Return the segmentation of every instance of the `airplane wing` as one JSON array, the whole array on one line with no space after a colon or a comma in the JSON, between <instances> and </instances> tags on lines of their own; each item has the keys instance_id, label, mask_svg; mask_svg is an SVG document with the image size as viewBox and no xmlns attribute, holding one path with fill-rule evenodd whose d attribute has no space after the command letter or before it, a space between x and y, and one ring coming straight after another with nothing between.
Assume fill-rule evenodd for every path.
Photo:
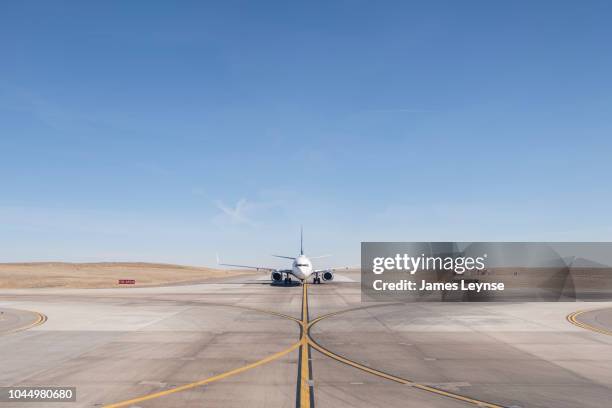
<instances>
[{"instance_id":1,"label":"airplane wing","mask_svg":"<svg viewBox=\"0 0 612 408\"><path fill-rule=\"evenodd\" d=\"M329 268L317 269L313 270L313 273L318 273L330 271L331 272L335 272L339 270L347 270L353 268L349 266L342 266L340 267L333 267Z\"/></svg>"},{"instance_id":2,"label":"airplane wing","mask_svg":"<svg viewBox=\"0 0 612 408\"><path fill-rule=\"evenodd\" d=\"M308 258L313 259L318 259L330 257L332 256L331 254L327 254L325 255L311 256Z\"/></svg>"},{"instance_id":3,"label":"airplane wing","mask_svg":"<svg viewBox=\"0 0 612 408\"><path fill-rule=\"evenodd\" d=\"M265 266L242 265L236 264L229 264L223 263L219 260L219 256L217 253L217 265L226 266L230 266L235 268L239 268L254 269L259 271L274 272L274 271L279 272L287 273L291 272L291 269L284 269L272 268Z\"/></svg>"},{"instance_id":4,"label":"airplane wing","mask_svg":"<svg viewBox=\"0 0 612 408\"><path fill-rule=\"evenodd\" d=\"M295 257L280 255L271 255L274 257L282 258L286 259L295 260Z\"/></svg>"},{"instance_id":5,"label":"airplane wing","mask_svg":"<svg viewBox=\"0 0 612 408\"><path fill-rule=\"evenodd\" d=\"M218 263L218 265L225 266L253 269L267 271L275 271L278 269L274 268L257 266L241 265L236 264L232 264Z\"/></svg>"},{"instance_id":6,"label":"airplane wing","mask_svg":"<svg viewBox=\"0 0 612 408\"><path fill-rule=\"evenodd\" d=\"M231 264L221 263L218 254L216 255L217 261L217 265L234 267L252 269L267 271L269 272L274 271L278 271L278 268L276 268L257 266L244 265L236 264Z\"/></svg>"}]
</instances>

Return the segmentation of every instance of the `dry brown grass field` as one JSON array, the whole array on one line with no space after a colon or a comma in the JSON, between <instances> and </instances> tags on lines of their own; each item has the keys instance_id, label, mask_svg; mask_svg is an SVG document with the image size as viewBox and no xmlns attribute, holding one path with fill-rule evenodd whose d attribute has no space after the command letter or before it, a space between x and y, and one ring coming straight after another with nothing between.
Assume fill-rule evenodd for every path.
<instances>
[{"instance_id":1,"label":"dry brown grass field","mask_svg":"<svg viewBox=\"0 0 612 408\"><path fill-rule=\"evenodd\" d=\"M214 279L249 274L247 271L223 270L201 267L186 266L169 264L120 262L86 263L42 262L38 263L0 263L0 288L37 288L50 287L81 288L105 288L123 286L129 287L138 286L151 286L182 283L194 283ZM136 281L136 285L118 285L118 279L132 279Z\"/></svg>"}]
</instances>

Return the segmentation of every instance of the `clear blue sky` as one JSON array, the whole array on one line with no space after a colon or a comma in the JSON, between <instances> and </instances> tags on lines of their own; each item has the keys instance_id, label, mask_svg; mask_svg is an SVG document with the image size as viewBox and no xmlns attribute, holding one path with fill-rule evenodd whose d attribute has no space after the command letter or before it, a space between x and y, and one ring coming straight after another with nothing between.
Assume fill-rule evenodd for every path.
<instances>
[{"instance_id":1,"label":"clear blue sky","mask_svg":"<svg viewBox=\"0 0 612 408\"><path fill-rule=\"evenodd\" d=\"M612 240L612 2L540 1L508 2L488 1L373 2L369 1L271 2L2 2L0 14L0 261L57 260L143 260L212 265L217 251L227 260L278 265L268 254L297 252L299 224L305 224L306 251L313 255L332 252L329 264L358 263L361 240Z\"/></svg>"}]
</instances>

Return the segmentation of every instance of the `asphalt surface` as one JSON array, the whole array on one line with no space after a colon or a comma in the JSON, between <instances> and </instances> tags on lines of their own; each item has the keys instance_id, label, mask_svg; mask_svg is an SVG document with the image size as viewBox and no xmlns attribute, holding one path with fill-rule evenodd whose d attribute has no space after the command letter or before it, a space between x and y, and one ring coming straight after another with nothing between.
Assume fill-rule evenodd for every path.
<instances>
[{"instance_id":1,"label":"asphalt surface","mask_svg":"<svg viewBox=\"0 0 612 408\"><path fill-rule=\"evenodd\" d=\"M24 310L0 308L0 335L4 334L8 334L20 331L26 330L37 325L44 323L46 317L40 313Z\"/></svg>"},{"instance_id":2,"label":"asphalt surface","mask_svg":"<svg viewBox=\"0 0 612 408\"><path fill-rule=\"evenodd\" d=\"M607 335L612 335L612 308L602 308L604 309L586 310L582 310L572 314L572 316L567 316L571 323L576 323L580 327Z\"/></svg>"},{"instance_id":3,"label":"asphalt surface","mask_svg":"<svg viewBox=\"0 0 612 408\"><path fill-rule=\"evenodd\" d=\"M612 336L604 332L612 328L612 302L586 303L420 303L402 304L360 303L359 274L347 274L341 282L302 286L274 286L265 281L240 277L221 283L149 288L1 290L0 311L4 311L6 321L0 320L0 386L76 386L77 403L53 403L52 407L313 407L488 407L607 407L612 397ZM0 407L41 407L40 403L0 403ZM599 309L575 315L575 323L567 316L582 309Z\"/></svg>"}]
</instances>

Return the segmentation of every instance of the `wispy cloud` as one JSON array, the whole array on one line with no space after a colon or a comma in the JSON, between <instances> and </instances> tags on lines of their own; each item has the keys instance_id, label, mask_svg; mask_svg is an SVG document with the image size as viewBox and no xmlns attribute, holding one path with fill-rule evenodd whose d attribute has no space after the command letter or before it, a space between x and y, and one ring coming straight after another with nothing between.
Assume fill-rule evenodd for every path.
<instances>
[{"instance_id":1,"label":"wispy cloud","mask_svg":"<svg viewBox=\"0 0 612 408\"><path fill-rule=\"evenodd\" d=\"M213 222L220 225L239 227L243 226L256 227L262 227L269 222L281 218L285 215L286 205L284 200L272 197L272 199L259 201L242 198L233 205L228 204L220 199L213 202L219 211L213 218ZM272 191L270 195L274 195Z\"/></svg>"},{"instance_id":2,"label":"wispy cloud","mask_svg":"<svg viewBox=\"0 0 612 408\"><path fill-rule=\"evenodd\" d=\"M237 202L233 208L223 203L222 201L218 200L214 203L217 207L221 211L224 218L233 224L254 226L255 222L250 219L248 215L249 211L252 207L246 199L242 198Z\"/></svg>"}]
</instances>

